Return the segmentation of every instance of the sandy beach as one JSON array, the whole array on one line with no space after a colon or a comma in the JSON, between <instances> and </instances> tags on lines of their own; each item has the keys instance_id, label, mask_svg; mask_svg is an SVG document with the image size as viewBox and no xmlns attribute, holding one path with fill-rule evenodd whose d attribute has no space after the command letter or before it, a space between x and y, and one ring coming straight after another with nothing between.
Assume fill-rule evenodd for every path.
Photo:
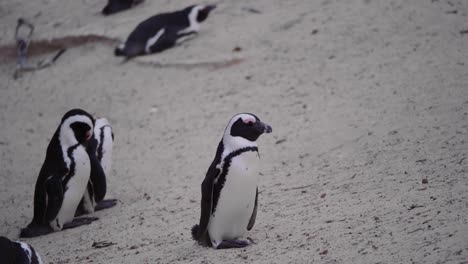
<instances>
[{"instance_id":1,"label":"sandy beach","mask_svg":"<svg viewBox=\"0 0 468 264\"><path fill-rule=\"evenodd\" d=\"M463 0L320 0L285 0L231 1L215 1L217 6L196 38L164 53L141 57L125 63L112 54L117 42L91 42L69 48L53 66L14 79L15 58L4 49L0 66L0 235L17 240L21 229L32 220L34 187L49 141L66 111L79 107L97 116L108 117L115 135L112 175L108 175L108 197L120 200L116 207L93 214L101 219L89 225L23 241L32 244L46 263L422 263L468 263L468 32L468 2ZM258 139L261 162L259 209L255 226L247 235L254 243L245 249L217 250L200 246L191 239L190 228L198 222L200 210L200 185L215 154L217 145L230 118L239 112L252 112L273 127L273 132ZM196 2L188 1L148 0L130 10L106 17L99 14L106 1L43 0L31 1L10 0L0 2L0 46L12 45L17 18L24 17L35 24L34 39L49 39L92 34L122 41L139 22L154 14L181 9ZM49 52L27 58L31 64L54 54ZM95 248L94 242L111 242L107 247Z\"/></svg>"}]
</instances>

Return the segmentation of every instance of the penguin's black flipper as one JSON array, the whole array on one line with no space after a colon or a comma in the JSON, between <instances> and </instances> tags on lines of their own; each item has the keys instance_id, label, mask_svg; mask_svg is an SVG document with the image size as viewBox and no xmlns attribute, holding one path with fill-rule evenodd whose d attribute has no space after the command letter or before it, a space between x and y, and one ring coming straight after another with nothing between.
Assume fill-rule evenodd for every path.
<instances>
[{"instance_id":1,"label":"penguin's black flipper","mask_svg":"<svg viewBox=\"0 0 468 264\"><path fill-rule=\"evenodd\" d=\"M70 229L78 227L84 225L88 225L92 223L92 222L97 220L100 218L94 217L79 217L81 218L76 218L71 222L64 224L63 229Z\"/></svg>"},{"instance_id":2,"label":"penguin's black flipper","mask_svg":"<svg viewBox=\"0 0 468 264\"><path fill-rule=\"evenodd\" d=\"M192 227L192 235L194 239L198 241L202 244L207 246L211 246L211 240L207 231L208 225L213 208L213 201L218 199L220 197L213 197L220 194L214 193L214 185L217 178L221 173L221 169L218 167L221 161L221 157L223 150L223 145L221 140L218 146L215 158L209 168L206 175L204 180L201 186L202 197L201 202L201 213L199 225ZM194 234L195 230L198 233Z\"/></svg>"},{"instance_id":3,"label":"penguin's black flipper","mask_svg":"<svg viewBox=\"0 0 468 264\"><path fill-rule=\"evenodd\" d=\"M150 45L150 51L153 53L158 53L175 46L178 38L178 34L176 33L182 28L176 27L167 27L160 30L164 30L163 34L160 37L151 47Z\"/></svg>"},{"instance_id":4,"label":"penguin's black flipper","mask_svg":"<svg viewBox=\"0 0 468 264\"><path fill-rule=\"evenodd\" d=\"M55 175L46 180L45 186L46 184L47 202L47 208L46 212L45 219L47 223L53 220L57 215L62 205L64 194L62 184L62 182L60 178Z\"/></svg>"},{"instance_id":5,"label":"penguin's black flipper","mask_svg":"<svg viewBox=\"0 0 468 264\"><path fill-rule=\"evenodd\" d=\"M247 228L247 230L250 231L253 227L255 223L257 211L258 197L258 189L257 187L256 194L254 208L250 219Z\"/></svg>"},{"instance_id":6,"label":"penguin's black flipper","mask_svg":"<svg viewBox=\"0 0 468 264\"><path fill-rule=\"evenodd\" d=\"M118 200L116 199L106 199L101 201L96 205L95 210L97 211L110 208L116 205Z\"/></svg>"},{"instance_id":7,"label":"penguin's black flipper","mask_svg":"<svg viewBox=\"0 0 468 264\"><path fill-rule=\"evenodd\" d=\"M212 211L213 201L214 179L221 173L220 169L214 168L212 170L210 166L206 177L202 184L202 192L201 211L200 222L197 229L197 233L196 238L199 242L208 246L211 246L211 242L207 230L209 221Z\"/></svg>"},{"instance_id":8,"label":"penguin's black flipper","mask_svg":"<svg viewBox=\"0 0 468 264\"><path fill-rule=\"evenodd\" d=\"M106 176L102 167L96 155L97 140L93 140L92 147L86 149L88 153L90 159L91 169L90 181L92 182L92 186L94 195L94 199L97 204L104 199L106 192Z\"/></svg>"}]
</instances>

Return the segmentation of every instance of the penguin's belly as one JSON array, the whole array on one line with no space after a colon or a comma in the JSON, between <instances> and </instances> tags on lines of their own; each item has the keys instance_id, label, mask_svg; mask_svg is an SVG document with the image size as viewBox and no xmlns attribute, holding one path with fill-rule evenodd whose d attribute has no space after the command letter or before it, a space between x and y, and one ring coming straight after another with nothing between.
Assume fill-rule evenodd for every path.
<instances>
[{"instance_id":1,"label":"penguin's belly","mask_svg":"<svg viewBox=\"0 0 468 264\"><path fill-rule=\"evenodd\" d=\"M64 196L63 200L62 205L55 219L50 222L50 226L57 231L62 229L64 224L72 221L74 217L77 208L86 190L91 170L90 162L89 157L87 153L84 148L80 146L73 153L75 164L75 172L68 182L64 190Z\"/></svg>"},{"instance_id":2,"label":"penguin's belly","mask_svg":"<svg viewBox=\"0 0 468 264\"><path fill-rule=\"evenodd\" d=\"M236 239L243 236L246 230L254 208L255 202L256 191L258 183L258 175L259 157L257 152L246 152L233 158L228 172L226 176L226 180L222 189L220 195L214 214L211 216L208 228L211 240L216 242L215 245L223 240L229 240Z\"/></svg>"}]
</instances>

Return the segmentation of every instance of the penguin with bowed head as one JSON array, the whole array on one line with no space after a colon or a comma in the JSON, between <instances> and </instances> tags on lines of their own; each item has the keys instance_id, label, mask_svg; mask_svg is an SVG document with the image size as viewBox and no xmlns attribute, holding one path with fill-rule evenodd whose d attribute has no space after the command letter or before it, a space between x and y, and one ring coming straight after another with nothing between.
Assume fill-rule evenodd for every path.
<instances>
[{"instance_id":1,"label":"penguin with bowed head","mask_svg":"<svg viewBox=\"0 0 468 264\"><path fill-rule=\"evenodd\" d=\"M40 256L34 249L32 246L26 243L18 241L12 241L6 237L0 236L0 259L2 264L41 264L43 263Z\"/></svg>"},{"instance_id":2,"label":"penguin with bowed head","mask_svg":"<svg viewBox=\"0 0 468 264\"><path fill-rule=\"evenodd\" d=\"M160 52L170 48L197 34L200 29L200 23L206 20L209 14L216 6L214 5L193 5L182 10L169 13L158 14L140 23L130 34L125 43L116 48L114 54L117 56L123 56L127 58L131 58L140 55Z\"/></svg>"},{"instance_id":3,"label":"penguin with bowed head","mask_svg":"<svg viewBox=\"0 0 468 264\"><path fill-rule=\"evenodd\" d=\"M106 209L115 206L118 200L112 199L103 200L105 196L107 187L106 178L110 175L112 160L112 156L114 136L112 128L109 122L106 118L97 118L95 122L93 137L89 140L87 150L91 164L91 173L87 188L81 201L77 209L75 216L79 216L85 214L89 214L99 210Z\"/></svg>"},{"instance_id":4,"label":"penguin with bowed head","mask_svg":"<svg viewBox=\"0 0 468 264\"><path fill-rule=\"evenodd\" d=\"M192 227L192 237L202 245L211 246L216 249L239 248L247 246L248 242L240 239L245 232L253 228L257 214L259 159L257 140L262 134L272 132L272 127L262 122L257 116L247 113L235 115L230 121L225 130L222 139L219 143L215 157L207 172L201 187L202 198L201 203L201 214L199 224Z\"/></svg>"},{"instance_id":5,"label":"penguin with bowed head","mask_svg":"<svg viewBox=\"0 0 468 264\"><path fill-rule=\"evenodd\" d=\"M68 228L72 228L91 223L99 218L93 217L74 218L77 207L86 189L90 177L91 169L91 163L86 148L88 141L92 137L94 124L94 118L88 113L80 109L74 109L67 112L63 117L60 124L49 143L44 161L37 180L34 195L34 214L33 219L27 227L21 230L20 237L33 237L42 235Z\"/></svg>"}]
</instances>

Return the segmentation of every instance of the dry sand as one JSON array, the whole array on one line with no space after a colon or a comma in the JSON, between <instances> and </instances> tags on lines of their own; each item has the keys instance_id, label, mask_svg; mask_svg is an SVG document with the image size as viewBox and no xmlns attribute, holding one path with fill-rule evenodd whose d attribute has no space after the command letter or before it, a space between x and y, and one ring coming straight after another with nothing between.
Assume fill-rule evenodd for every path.
<instances>
[{"instance_id":1,"label":"dry sand","mask_svg":"<svg viewBox=\"0 0 468 264\"><path fill-rule=\"evenodd\" d=\"M32 218L33 189L48 142L64 112L76 106L109 118L115 131L114 166L108 181L108 197L121 200L117 207L94 214L101 219L90 225L24 241L33 245L47 263L409 263L468 263L468 35L459 32L468 29L468 2L464 0L320 0L286 0L230 1L217 1L218 7L204 24L197 38L163 54L145 57L125 64L113 55L113 45L93 44L69 49L54 66L13 80L14 61L4 59L1 64L0 105L0 234L16 240L20 231ZM259 204L256 226L247 234L255 243L246 249L217 251L199 246L190 237L190 227L198 221L201 182L212 159L225 126L232 115L239 112L253 112L273 127L273 133L262 137L259 144L262 159ZM185 7L190 2L149 0L134 9L104 18L99 13L106 1L47 0L43 1L8 0L0 2L0 45L11 44L17 17L29 18L36 26L35 39L94 33L123 40L138 22L153 14ZM101 241L114 242L111 246L95 249L92 244ZM237 45L242 51L232 52Z\"/></svg>"}]
</instances>

